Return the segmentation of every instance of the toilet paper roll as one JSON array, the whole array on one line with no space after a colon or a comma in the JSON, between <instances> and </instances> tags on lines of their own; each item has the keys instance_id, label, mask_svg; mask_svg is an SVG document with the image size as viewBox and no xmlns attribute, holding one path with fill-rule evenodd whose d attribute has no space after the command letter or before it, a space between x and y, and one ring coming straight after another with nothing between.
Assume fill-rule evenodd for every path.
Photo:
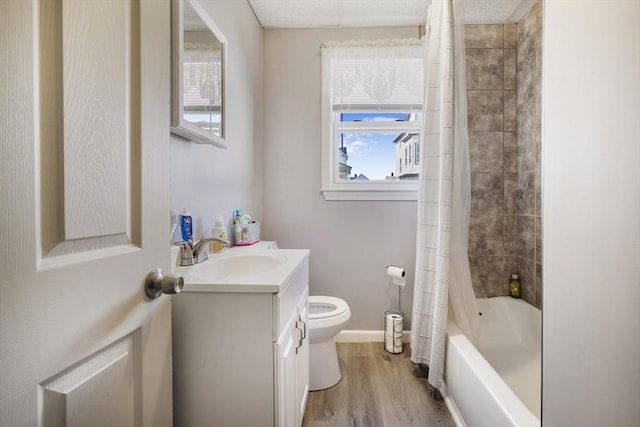
<instances>
[{"instance_id":1,"label":"toilet paper roll","mask_svg":"<svg viewBox=\"0 0 640 427\"><path fill-rule=\"evenodd\" d=\"M385 346L386 351L387 351L394 354L402 353L403 350L402 345L396 346L393 345L389 343L386 343Z\"/></svg>"},{"instance_id":2,"label":"toilet paper roll","mask_svg":"<svg viewBox=\"0 0 640 427\"><path fill-rule=\"evenodd\" d=\"M401 353L403 349L403 345L402 338L398 338L394 339L386 335L385 340L385 348L388 352L393 353Z\"/></svg>"},{"instance_id":3,"label":"toilet paper roll","mask_svg":"<svg viewBox=\"0 0 640 427\"><path fill-rule=\"evenodd\" d=\"M395 313L386 314L385 323L385 348L388 352L396 354L403 352L403 338L404 334L403 329L403 316Z\"/></svg>"},{"instance_id":4,"label":"toilet paper roll","mask_svg":"<svg viewBox=\"0 0 640 427\"><path fill-rule=\"evenodd\" d=\"M401 267L391 265L387 267L387 274L391 279L392 283L398 286L405 286L405 269Z\"/></svg>"},{"instance_id":5,"label":"toilet paper roll","mask_svg":"<svg viewBox=\"0 0 640 427\"><path fill-rule=\"evenodd\" d=\"M394 347L399 347L401 348L403 344L403 339L401 338L396 338L391 341L392 342Z\"/></svg>"},{"instance_id":6,"label":"toilet paper roll","mask_svg":"<svg viewBox=\"0 0 640 427\"><path fill-rule=\"evenodd\" d=\"M403 334L403 319L401 315L395 314L388 314L385 322L386 326L385 332L387 336L392 336L399 334L397 333Z\"/></svg>"}]
</instances>

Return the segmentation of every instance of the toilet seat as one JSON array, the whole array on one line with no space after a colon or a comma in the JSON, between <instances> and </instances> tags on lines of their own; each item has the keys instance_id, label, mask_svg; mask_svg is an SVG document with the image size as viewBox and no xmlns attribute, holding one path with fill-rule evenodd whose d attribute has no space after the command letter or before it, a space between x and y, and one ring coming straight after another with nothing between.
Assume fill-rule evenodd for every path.
<instances>
[{"instance_id":1,"label":"toilet seat","mask_svg":"<svg viewBox=\"0 0 640 427\"><path fill-rule=\"evenodd\" d=\"M348 310L348 306L346 302L339 298L327 296L310 296L308 301L309 307L309 313L308 315L309 319L325 319L341 315Z\"/></svg>"}]
</instances>

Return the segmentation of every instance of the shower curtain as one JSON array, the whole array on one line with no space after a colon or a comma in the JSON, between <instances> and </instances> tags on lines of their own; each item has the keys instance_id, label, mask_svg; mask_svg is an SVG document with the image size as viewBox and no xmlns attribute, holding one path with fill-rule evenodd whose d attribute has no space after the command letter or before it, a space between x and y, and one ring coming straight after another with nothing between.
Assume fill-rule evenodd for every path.
<instances>
[{"instance_id":1,"label":"shower curtain","mask_svg":"<svg viewBox=\"0 0 640 427\"><path fill-rule=\"evenodd\" d=\"M463 0L433 0L429 8L425 38L425 100L424 104L421 164L419 194L415 283L412 315L411 358L413 362L429 365L428 382L439 390L443 384L446 331L449 302L456 322L473 343L476 337L477 310L468 261L468 232L470 201L470 175L468 145L466 92L463 30Z\"/></svg>"}]
</instances>

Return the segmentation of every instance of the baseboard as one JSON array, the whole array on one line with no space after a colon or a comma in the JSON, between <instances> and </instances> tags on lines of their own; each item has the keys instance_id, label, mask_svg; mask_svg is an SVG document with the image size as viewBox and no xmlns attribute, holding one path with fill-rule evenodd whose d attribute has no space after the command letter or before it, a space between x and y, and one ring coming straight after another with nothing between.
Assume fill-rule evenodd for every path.
<instances>
[{"instance_id":1,"label":"baseboard","mask_svg":"<svg viewBox=\"0 0 640 427\"><path fill-rule=\"evenodd\" d=\"M385 335L383 330L343 330L336 336L335 341L345 343L354 343L377 342L385 342ZM410 343L411 332L410 330L404 330L403 343Z\"/></svg>"}]
</instances>

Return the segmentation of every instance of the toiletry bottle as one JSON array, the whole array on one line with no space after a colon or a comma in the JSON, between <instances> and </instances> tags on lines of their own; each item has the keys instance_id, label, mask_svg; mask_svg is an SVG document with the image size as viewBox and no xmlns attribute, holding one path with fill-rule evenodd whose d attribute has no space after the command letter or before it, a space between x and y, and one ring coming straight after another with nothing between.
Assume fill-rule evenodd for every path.
<instances>
[{"instance_id":1,"label":"toiletry bottle","mask_svg":"<svg viewBox=\"0 0 640 427\"><path fill-rule=\"evenodd\" d=\"M212 230L212 236L221 238L226 240L227 238L226 227L222 215L218 214L214 223L214 227ZM211 252L221 252L225 250L225 245L219 242L213 241L211 243Z\"/></svg>"},{"instance_id":2,"label":"toiletry bottle","mask_svg":"<svg viewBox=\"0 0 640 427\"><path fill-rule=\"evenodd\" d=\"M192 217L187 208L185 208L179 217L179 224L183 241L188 242L192 242L193 236L193 222Z\"/></svg>"},{"instance_id":3,"label":"toiletry bottle","mask_svg":"<svg viewBox=\"0 0 640 427\"><path fill-rule=\"evenodd\" d=\"M170 244L174 244L178 242L182 241L181 235L181 231L179 229L179 221L177 217L176 220L172 223L171 227L170 236Z\"/></svg>"},{"instance_id":4,"label":"toiletry bottle","mask_svg":"<svg viewBox=\"0 0 640 427\"><path fill-rule=\"evenodd\" d=\"M515 273L511 275L510 290L510 296L514 298L521 298L521 282L520 282L518 274Z\"/></svg>"},{"instance_id":5,"label":"toiletry bottle","mask_svg":"<svg viewBox=\"0 0 640 427\"><path fill-rule=\"evenodd\" d=\"M242 213L239 209L234 212L234 234L235 244L241 243L242 241L242 232L241 223Z\"/></svg>"},{"instance_id":6,"label":"toiletry bottle","mask_svg":"<svg viewBox=\"0 0 640 427\"><path fill-rule=\"evenodd\" d=\"M243 215L241 210L235 210L234 213L234 223L238 222L239 224L241 221L241 219Z\"/></svg>"}]
</instances>

